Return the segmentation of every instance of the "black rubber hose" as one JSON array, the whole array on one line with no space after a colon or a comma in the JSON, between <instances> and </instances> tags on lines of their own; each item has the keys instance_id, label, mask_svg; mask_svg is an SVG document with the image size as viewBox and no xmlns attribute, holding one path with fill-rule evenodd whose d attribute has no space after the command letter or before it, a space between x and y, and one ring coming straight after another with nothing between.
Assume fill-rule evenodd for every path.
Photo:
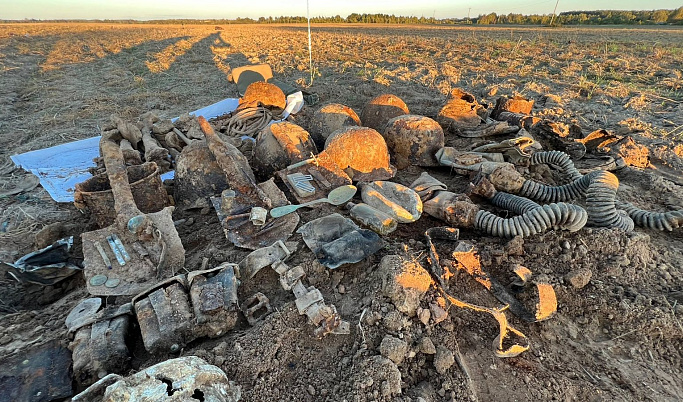
<instances>
[{"instance_id":1,"label":"black rubber hose","mask_svg":"<svg viewBox=\"0 0 683 402\"><path fill-rule=\"evenodd\" d=\"M592 177L591 183L586 193L586 202L589 219L589 223L595 226L603 227L618 228L628 232L633 230L634 226L634 221L623 211L617 210L615 206L616 193L619 185L618 178L612 173L605 171L597 171L583 177Z\"/></svg>"},{"instance_id":2,"label":"black rubber hose","mask_svg":"<svg viewBox=\"0 0 683 402\"><path fill-rule=\"evenodd\" d=\"M582 177L582 174L576 169L574 164L569 155L561 151L552 150L554 151L549 151L537 152L532 155L530 162L532 164L552 164L558 166L562 171L564 173L569 175L572 181L576 180Z\"/></svg>"},{"instance_id":3,"label":"black rubber hose","mask_svg":"<svg viewBox=\"0 0 683 402\"><path fill-rule=\"evenodd\" d=\"M517 214L523 214L540 206L539 204L529 199L512 194L503 192L497 192L489 201L496 206L508 210Z\"/></svg>"},{"instance_id":4,"label":"black rubber hose","mask_svg":"<svg viewBox=\"0 0 683 402\"><path fill-rule=\"evenodd\" d=\"M475 217L475 223L474 227L484 231L488 234L493 236L511 238L518 235L525 237L543 232L549 229L564 229L573 232L577 231L584 227L588 219L588 214L582 207L571 204L563 203L543 205L512 218L505 219L497 216L491 212L480 210Z\"/></svg>"},{"instance_id":5,"label":"black rubber hose","mask_svg":"<svg viewBox=\"0 0 683 402\"><path fill-rule=\"evenodd\" d=\"M673 230L683 226L683 210L672 211L668 212L654 212L648 211L638 208L627 202L620 201L616 201L616 205L621 209L625 210L637 226L660 230L674 231Z\"/></svg>"},{"instance_id":6,"label":"black rubber hose","mask_svg":"<svg viewBox=\"0 0 683 402\"><path fill-rule=\"evenodd\" d=\"M583 197L586 193L590 185L593 175L600 172L592 172L573 181L574 182L559 186L550 186L531 180L525 180L519 192L519 195L541 203L568 202Z\"/></svg>"}]
</instances>

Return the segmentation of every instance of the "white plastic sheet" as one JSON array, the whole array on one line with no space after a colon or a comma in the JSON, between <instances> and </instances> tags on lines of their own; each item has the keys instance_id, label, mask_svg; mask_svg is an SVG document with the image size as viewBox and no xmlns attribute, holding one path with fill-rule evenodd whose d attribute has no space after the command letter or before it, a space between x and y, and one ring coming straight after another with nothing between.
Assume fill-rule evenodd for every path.
<instances>
[{"instance_id":1,"label":"white plastic sheet","mask_svg":"<svg viewBox=\"0 0 683 402\"><path fill-rule=\"evenodd\" d=\"M93 159L99 157L99 136L47 148L11 156L12 161L18 166L34 174L40 179L40 183L56 202L73 202L74 198L75 185L92 177L88 169L95 166ZM228 98L190 113L196 116L203 116L208 120L233 111L238 107L238 98ZM162 175L162 180L174 177L174 171Z\"/></svg>"}]
</instances>

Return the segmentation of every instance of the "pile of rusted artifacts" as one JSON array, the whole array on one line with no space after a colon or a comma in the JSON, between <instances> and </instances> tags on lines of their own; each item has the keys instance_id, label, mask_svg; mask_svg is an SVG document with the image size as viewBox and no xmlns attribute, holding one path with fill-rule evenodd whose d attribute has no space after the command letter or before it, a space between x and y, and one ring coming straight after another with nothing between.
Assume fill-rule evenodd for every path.
<instances>
[{"instance_id":1,"label":"pile of rusted artifacts","mask_svg":"<svg viewBox=\"0 0 683 402\"><path fill-rule=\"evenodd\" d=\"M325 104L314 113L309 131L287 120L276 121L285 107L285 94L273 84L258 82L249 85L235 112L209 121L187 115L173 122L146 115L136 124L114 117L102 133L100 169L93 178L76 186L76 206L90 212L100 229L83 234L84 276L91 296L76 307L67 319L73 353L74 375L82 389L95 384L73 400L117 400L123 395L137 395L155 376L122 378L115 374L127 373L130 356L126 341L136 321L145 347L151 353L175 353L197 338L222 336L234 327L242 314L252 326L271 312L268 297L261 292L239 301L237 288L268 266L278 274L282 288L292 291L299 314L306 316L316 337L348 334L351 326L315 287L306 285L306 268L286 264L299 245L292 241L295 230L320 263L331 269L363 260L385 246L381 238L427 214L449 225L430 228L424 233L429 255L428 277L447 304L489 314L498 322L500 332L494 343L497 357L515 356L529 348L526 336L508 324L505 309L528 322L551 318L558 305L551 285L530 279L533 272L522 266L515 267L516 289L533 288L539 301L530 310L505 286L483 270L475 245L458 239L459 228L473 228L493 237L524 237L550 230L578 231L586 225L629 231L636 225L671 231L683 225L683 211L657 213L644 211L617 199L618 179L609 171L623 167L633 143L600 131L574 141L571 127L530 116L532 102L519 97L499 99L494 108L479 104L471 94L456 90L434 118L411 114L405 102L389 93L372 99L359 115L342 104ZM172 217L174 209L214 208L227 239L237 247L253 250L241 263L227 263L184 274L185 251ZM170 361L144 371L171 370L164 378L186 377L177 388L226 395L224 400L239 399L239 389L214 367L196 359L176 367ZM469 304L449 294L449 280L458 269L468 273L502 302L501 308ZM469 176L472 181L468 193L456 193L425 171L409 186L390 181L398 170L416 166ZM551 164L570 180L566 185L550 186L526 177L530 164ZM327 203L339 208L301 225L297 209ZM210 389L196 384L191 369L200 366L217 377ZM477 205L473 200L485 201L516 216L503 218ZM175 169L172 198L160 178L160 172ZM451 259L440 259L435 244L454 244ZM446 146L446 136L459 139L470 144L456 148ZM501 141L484 141L484 137L507 136ZM399 257L394 264L413 264ZM570 203L585 198L585 204Z\"/></svg>"}]
</instances>

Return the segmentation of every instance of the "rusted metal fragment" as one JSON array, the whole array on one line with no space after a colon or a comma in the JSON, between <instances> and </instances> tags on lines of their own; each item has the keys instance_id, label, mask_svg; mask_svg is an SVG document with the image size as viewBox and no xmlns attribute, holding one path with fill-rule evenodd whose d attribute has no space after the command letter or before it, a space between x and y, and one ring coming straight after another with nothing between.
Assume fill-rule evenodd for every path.
<instances>
[{"instance_id":1,"label":"rusted metal fragment","mask_svg":"<svg viewBox=\"0 0 683 402\"><path fill-rule=\"evenodd\" d=\"M140 328L145 349L152 353L163 353L176 352L197 337L194 326L192 309L187 291L187 283L183 274L162 282L134 297L132 301Z\"/></svg>"},{"instance_id":2,"label":"rusted metal fragment","mask_svg":"<svg viewBox=\"0 0 683 402\"><path fill-rule=\"evenodd\" d=\"M202 271L194 271L188 274L188 280L196 327L194 331L198 337L204 336L213 337L221 336L234 327L238 320L239 312L237 293L239 282L236 277L236 264L225 263L215 268Z\"/></svg>"},{"instance_id":3,"label":"rusted metal fragment","mask_svg":"<svg viewBox=\"0 0 683 402\"><path fill-rule=\"evenodd\" d=\"M129 377L112 376L74 397L74 401L102 402L129 401L188 401L197 400L231 402L238 402L241 397L241 389L227 378L226 374L219 368L195 356L189 356L167 360L147 368Z\"/></svg>"},{"instance_id":4,"label":"rusted metal fragment","mask_svg":"<svg viewBox=\"0 0 683 402\"><path fill-rule=\"evenodd\" d=\"M410 165L425 166L438 166L439 164L435 156L436 152L444 146L444 135L443 130L437 122L427 117L415 115L403 115L392 119L388 122L383 135L395 161L399 169L404 168Z\"/></svg>"},{"instance_id":5,"label":"rusted metal fragment","mask_svg":"<svg viewBox=\"0 0 683 402\"><path fill-rule=\"evenodd\" d=\"M481 138L491 136L512 134L518 132L521 128L517 126L510 126L508 122L504 121L500 121L498 122L492 122L485 125L476 129L470 130L460 130L458 133L459 136L470 138Z\"/></svg>"},{"instance_id":6,"label":"rusted metal fragment","mask_svg":"<svg viewBox=\"0 0 683 402\"><path fill-rule=\"evenodd\" d=\"M120 306L111 306L98 311L91 311L79 320L69 322L67 317L67 326L73 337L68 347L72 352L74 379L79 389L83 389L111 373L126 373L130 367L130 353L126 344L130 325L130 318L133 314L131 303ZM70 317L78 313L86 301L101 299L87 299L72 310Z\"/></svg>"},{"instance_id":7,"label":"rusted metal fragment","mask_svg":"<svg viewBox=\"0 0 683 402\"><path fill-rule=\"evenodd\" d=\"M542 121L540 118L524 114L505 111L502 111L497 115L496 120L508 122L510 124L522 128L526 130L530 130L534 126Z\"/></svg>"},{"instance_id":8,"label":"rusted metal fragment","mask_svg":"<svg viewBox=\"0 0 683 402\"><path fill-rule=\"evenodd\" d=\"M529 131L535 138L551 146L547 148L565 152L574 160L579 160L586 154L586 147L583 143L574 140L570 138L570 130L568 125L562 123L543 120L532 127Z\"/></svg>"},{"instance_id":9,"label":"rusted metal fragment","mask_svg":"<svg viewBox=\"0 0 683 402\"><path fill-rule=\"evenodd\" d=\"M82 234L84 258L84 275L88 290L91 294L100 296L121 295L135 295L149 286L160 278L171 276L175 270L184 267L184 249L174 225L171 214L174 207L167 207L158 212L143 214L136 205L127 177L127 172L119 145L110 137L103 135L100 145L113 195L116 218L111 226L95 231ZM107 244L107 238L116 235L124 248L129 251L130 260L115 269L109 269L107 262L97 248L96 243ZM130 251L136 246L145 253L134 253ZM108 256L110 261L117 260L111 249L112 254ZM106 277L105 282L92 279Z\"/></svg>"},{"instance_id":10,"label":"rusted metal fragment","mask_svg":"<svg viewBox=\"0 0 683 402\"><path fill-rule=\"evenodd\" d=\"M454 273L452 264L444 266L441 262L434 243L432 239L442 239L451 241L455 241L458 237L458 233L457 229L445 227L439 228L431 228L425 233L429 254L428 260L430 264L430 272L436 281L438 289L450 306L444 306L447 308L453 306L461 308L466 308L475 311L489 314L498 322L499 328L499 335L493 340L494 352L497 357L515 357L529 349L530 346L527 337L521 332L510 325L504 311L509 307L497 308L491 308L472 304L461 300L449 294L447 290L448 286L447 281Z\"/></svg>"},{"instance_id":11,"label":"rusted metal fragment","mask_svg":"<svg viewBox=\"0 0 683 402\"><path fill-rule=\"evenodd\" d=\"M501 167L506 167L515 168L511 163L503 162L504 158L499 154L487 154L472 152L466 152L460 151L452 147L443 147L436 154L436 158L442 166L450 166L457 174L467 175L473 172L481 172L489 174Z\"/></svg>"},{"instance_id":12,"label":"rusted metal fragment","mask_svg":"<svg viewBox=\"0 0 683 402\"><path fill-rule=\"evenodd\" d=\"M258 292L243 301L242 311L249 324L253 326L258 322L266 318L273 310L269 302L269 300L262 292Z\"/></svg>"},{"instance_id":13,"label":"rusted metal fragment","mask_svg":"<svg viewBox=\"0 0 683 402\"><path fill-rule=\"evenodd\" d=\"M618 136L603 129L594 131L584 138L576 141L585 145L587 150L591 152L595 152L603 154L607 154L619 161L619 164L624 164L640 168L645 168L650 166L649 157L649 152L647 147L637 143L631 136Z\"/></svg>"},{"instance_id":14,"label":"rusted metal fragment","mask_svg":"<svg viewBox=\"0 0 683 402\"><path fill-rule=\"evenodd\" d=\"M333 132L346 126L361 126L361 121L355 111L349 107L338 103L332 103L323 106L315 112L312 119L310 133L318 149L323 149L327 137Z\"/></svg>"},{"instance_id":15,"label":"rusted metal fragment","mask_svg":"<svg viewBox=\"0 0 683 402\"><path fill-rule=\"evenodd\" d=\"M443 128L446 132L457 133L461 131L475 129L483 121L478 113L478 104L472 95L456 89L451 95L451 97L438 113L436 120Z\"/></svg>"},{"instance_id":16,"label":"rusted metal fragment","mask_svg":"<svg viewBox=\"0 0 683 402\"><path fill-rule=\"evenodd\" d=\"M62 400L73 395L71 372L71 355L68 349L60 345L60 341L54 340L32 349L26 353L9 358L3 358L0 362L3 372L0 378L0 394L3 400L16 401Z\"/></svg>"},{"instance_id":17,"label":"rusted metal fragment","mask_svg":"<svg viewBox=\"0 0 683 402\"><path fill-rule=\"evenodd\" d=\"M395 95L391 94L382 94L369 101L363 108L360 118L363 126L371 128L379 132L383 132L389 120L398 116L410 113L408 107L402 99Z\"/></svg>"},{"instance_id":18,"label":"rusted metal fragment","mask_svg":"<svg viewBox=\"0 0 683 402\"><path fill-rule=\"evenodd\" d=\"M530 114L534 104L534 100L527 99L519 95L515 95L511 98L503 96L497 99L496 104L492 112L492 118L498 119L500 112L507 112L516 113L524 115L528 115Z\"/></svg>"},{"instance_id":19,"label":"rusted metal fragment","mask_svg":"<svg viewBox=\"0 0 683 402\"><path fill-rule=\"evenodd\" d=\"M392 178L395 174L395 168L390 165L388 147L383 137L373 129L365 127L346 127L328 138L329 142L322 153L330 156L337 166L344 170L353 181L363 181L386 180Z\"/></svg>"},{"instance_id":20,"label":"rusted metal fragment","mask_svg":"<svg viewBox=\"0 0 683 402\"><path fill-rule=\"evenodd\" d=\"M236 191L236 204L243 206L257 206L271 208L271 201L265 193L257 186L253 172L245 156L234 146L220 139L211 126L201 115L198 119L201 129L205 136L209 148L225 175L229 185L232 190Z\"/></svg>"},{"instance_id":21,"label":"rusted metal fragment","mask_svg":"<svg viewBox=\"0 0 683 402\"><path fill-rule=\"evenodd\" d=\"M475 248L471 243L464 241L460 241L456 247L452 254L456 265L456 270L463 270L471 276L479 283L492 293L499 301L508 305L511 312L522 319L528 322L534 322L550 318L555 313L557 306L557 302L554 290L551 286L545 283L537 283L536 286L539 302L535 305L533 312L528 309L513 295L511 291L482 269L479 256ZM530 271L521 269L516 266L515 272L521 280L513 283L515 289L515 293L520 293L524 288L531 273Z\"/></svg>"},{"instance_id":22,"label":"rusted metal fragment","mask_svg":"<svg viewBox=\"0 0 683 402\"><path fill-rule=\"evenodd\" d=\"M278 241L286 241L291 235L301 219L297 213L291 213L278 218L268 217L264 225L258 226L251 224L245 224L245 219L231 219L232 216L240 215L251 210L248 206L239 206L233 203L233 209L228 214L222 209L220 197L212 197L211 201L223 228L227 239L237 246L254 250L265 247ZM274 178L258 185L260 189L272 202L272 207L284 206L290 204L285 195L274 183Z\"/></svg>"},{"instance_id":23,"label":"rusted metal fragment","mask_svg":"<svg viewBox=\"0 0 683 402\"><path fill-rule=\"evenodd\" d=\"M143 163L145 164L126 167L127 179L136 205L145 213L157 212L170 205L169 199L160 177L160 171L155 163ZM107 174L102 173L75 185L74 203L79 210L89 210L96 224L101 228L113 224L116 214L114 207L114 198Z\"/></svg>"},{"instance_id":24,"label":"rusted metal fragment","mask_svg":"<svg viewBox=\"0 0 683 402\"><path fill-rule=\"evenodd\" d=\"M292 195L296 198L299 204L326 197L326 195L331 189L346 185L350 185L352 182L351 178L339 167L329 155L324 152L312 158L289 166L285 169L276 172L277 175L287 187ZM298 193L287 178L287 176L296 173L300 173L304 175L312 175L312 180L308 182L316 189L312 196L303 197Z\"/></svg>"},{"instance_id":25,"label":"rusted metal fragment","mask_svg":"<svg viewBox=\"0 0 683 402\"><path fill-rule=\"evenodd\" d=\"M491 153L499 153L504 156L504 160L512 163L516 165L528 165L528 164L533 152L538 151L542 149L541 145L532 138L527 136L522 136L516 138L504 140L497 143L493 143L480 145L472 149L472 152ZM526 134L526 129L522 131Z\"/></svg>"},{"instance_id":26,"label":"rusted metal fragment","mask_svg":"<svg viewBox=\"0 0 683 402\"><path fill-rule=\"evenodd\" d=\"M603 148L607 147L611 144L619 140L622 137L610 133L604 129L599 129L592 132L585 137L581 139L575 140L584 144L588 152L599 152Z\"/></svg>"},{"instance_id":27,"label":"rusted metal fragment","mask_svg":"<svg viewBox=\"0 0 683 402\"><path fill-rule=\"evenodd\" d=\"M306 315L311 323L316 326L314 333L317 337L321 338L329 334L347 334L351 331L349 323L341 319L334 305L326 305L320 292L314 287L308 287L304 285L303 280L305 276L305 272L301 266L290 268L285 262L295 249L295 245L278 242L273 245L256 250L251 253L239 264L240 272L244 274L243 279L250 280L263 268L269 266L278 273L282 287L286 290L290 290L294 293L299 314ZM267 299L264 295L258 293L243 304L243 312L251 324L259 320L254 314L268 314L269 306Z\"/></svg>"}]
</instances>

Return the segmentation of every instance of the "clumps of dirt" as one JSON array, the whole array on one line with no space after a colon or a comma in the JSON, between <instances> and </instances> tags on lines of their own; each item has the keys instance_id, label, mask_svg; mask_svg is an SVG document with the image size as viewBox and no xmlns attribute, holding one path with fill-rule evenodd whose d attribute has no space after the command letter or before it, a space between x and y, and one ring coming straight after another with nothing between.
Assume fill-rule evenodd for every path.
<instances>
[{"instance_id":1,"label":"clumps of dirt","mask_svg":"<svg viewBox=\"0 0 683 402\"><path fill-rule=\"evenodd\" d=\"M357 372L354 376L353 386L360 395L356 395L355 400L362 401L369 401L382 399L387 400L401 394L401 374L397 366L390 360L384 357L375 355L361 361Z\"/></svg>"},{"instance_id":2,"label":"clumps of dirt","mask_svg":"<svg viewBox=\"0 0 683 402\"><path fill-rule=\"evenodd\" d=\"M414 316L420 303L422 298L432 284L432 279L428 272L415 261L406 261L405 257L397 255L387 255L381 261L377 270L376 275L381 282L382 286L382 292L385 296L390 298L398 310L410 316Z\"/></svg>"}]
</instances>

